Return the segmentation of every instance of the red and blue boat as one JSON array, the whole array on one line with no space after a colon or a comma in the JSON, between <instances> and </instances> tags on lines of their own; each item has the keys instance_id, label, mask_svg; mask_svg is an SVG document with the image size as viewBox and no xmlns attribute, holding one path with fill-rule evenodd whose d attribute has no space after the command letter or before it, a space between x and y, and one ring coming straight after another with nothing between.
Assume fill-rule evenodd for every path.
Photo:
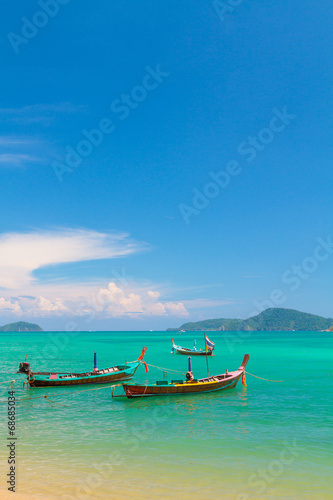
<instances>
[{"instance_id":1,"label":"red and blue boat","mask_svg":"<svg viewBox=\"0 0 333 500\"><path fill-rule=\"evenodd\" d=\"M246 385L245 378L245 369L250 357L247 353L243 359L241 366L237 370L230 372L227 371L218 375L210 376L198 380L193 378L190 356L189 359L189 370L186 375L186 380L157 381L155 384L122 384L125 394L129 398L135 398L156 396L189 395L220 391L235 388L242 377L243 385ZM113 396L117 398L122 396Z\"/></svg>"}]
</instances>

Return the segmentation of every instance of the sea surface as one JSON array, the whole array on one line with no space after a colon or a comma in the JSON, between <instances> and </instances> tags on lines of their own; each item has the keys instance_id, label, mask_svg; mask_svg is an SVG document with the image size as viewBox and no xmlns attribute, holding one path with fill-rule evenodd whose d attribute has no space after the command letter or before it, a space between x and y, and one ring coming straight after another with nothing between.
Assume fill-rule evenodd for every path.
<instances>
[{"instance_id":1,"label":"sea surface","mask_svg":"<svg viewBox=\"0 0 333 500\"><path fill-rule=\"evenodd\" d=\"M130 499L231 499L235 500L268 499L326 500L332 498L333 440L332 366L333 356L333 335L328 332L209 332L209 338L215 342L215 356L208 359L210 375L239 368L245 352L251 356L246 370L260 379L247 374L245 388L240 381L236 389L202 395L161 397L130 400L123 398L112 399L110 386L84 386L64 388L34 389L23 387L25 376L16 373L19 363L27 356L33 370L78 371L92 369L95 349L99 368L136 360L145 344L148 348L145 359L150 366L148 376L141 365L133 380L141 382L182 378L187 370L187 357L171 353L171 335L177 343L191 348L196 338L198 349L204 345L203 333L137 332L42 332L38 333L0 333L0 367L1 413L0 428L1 488L6 489L7 459L7 395L12 379L16 397L17 491L37 499L50 498L66 500L117 499L126 496ZM206 358L192 357L192 366L195 378L207 375ZM118 385L115 394L123 393Z\"/></svg>"}]
</instances>

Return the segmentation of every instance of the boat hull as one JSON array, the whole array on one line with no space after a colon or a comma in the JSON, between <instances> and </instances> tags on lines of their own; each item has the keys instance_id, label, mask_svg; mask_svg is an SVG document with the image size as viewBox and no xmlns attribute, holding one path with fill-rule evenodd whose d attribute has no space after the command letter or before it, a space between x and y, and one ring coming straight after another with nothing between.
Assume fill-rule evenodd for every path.
<instances>
[{"instance_id":1,"label":"boat hull","mask_svg":"<svg viewBox=\"0 0 333 500\"><path fill-rule=\"evenodd\" d=\"M208 351L207 353L204 351L198 350L200 351L195 351L190 349L182 348L174 346L173 348L176 353L178 354L194 356L209 356L213 355L213 352L212 351Z\"/></svg>"},{"instance_id":2,"label":"boat hull","mask_svg":"<svg viewBox=\"0 0 333 500\"><path fill-rule=\"evenodd\" d=\"M172 352L176 352L178 354L194 356L204 356L209 355L207 356L213 355L213 349L209 349L206 353L206 350L185 348L174 343L173 338L172 340Z\"/></svg>"},{"instance_id":3,"label":"boat hull","mask_svg":"<svg viewBox=\"0 0 333 500\"><path fill-rule=\"evenodd\" d=\"M141 354L135 361L127 362L125 364L88 372L81 373L65 372L32 372L29 364L28 379L28 383L32 388L43 387L76 386L86 384L102 384L120 382L131 379L134 375L141 363L143 363L147 370L147 366L143 360L143 359L148 347L143 347Z\"/></svg>"},{"instance_id":4,"label":"boat hull","mask_svg":"<svg viewBox=\"0 0 333 500\"><path fill-rule=\"evenodd\" d=\"M37 376L29 381L30 387L49 387L66 386L70 386L88 384L104 384L112 382L119 382L129 380L133 377L136 370L135 369L130 371L120 373L116 373L107 375L101 375L97 376L93 375L85 377L69 378L65 379L61 379L39 378Z\"/></svg>"},{"instance_id":5,"label":"boat hull","mask_svg":"<svg viewBox=\"0 0 333 500\"><path fill-rule=\"evenodd\" d=\"M156 396L183 395L188 395L232 389L236 387L245 370L245 368L249 359L249 355L245 355L241 367L235 371L201 379L195 381L178 383L176 382L165 385L153 384L149 385L135 384L122 384L125 393L128 398Z\"/></svg>"},{"instance_id":6,"label":"boat hull","mask_svg":"<svg viewBox=\"0 0 333 500\"><path fill-rule=\"evenodd\" d=\"M70 386L74 386L86 384L102 384L120 382L131 379L142 362L145 366L148 373L147 366L143 360L143 359L148 347L143 347L141 354L135 361L127 362L123 365L115 366L99 370L81 373L69 373L59 372L55 373L51 372L37 372L33 373L29 368L28 375L28 384L32 387L49 387Z\"/></svg>"},{"instance_id":7,"label":"boat hull","mask_svg":"<svg viewBox=\"0 0 333 500\"><path fill-rule=\"evenodd\" d=\"M182 395L187 395L194 394L212 392L235 388L242 374L241 372L236 379L231 380L225 379L227 380L217 383L186 383L177 385L159 386L141 386L133 384L122 384L127 397L131 398L147 396Z\"/></svg>"}]
</instances>

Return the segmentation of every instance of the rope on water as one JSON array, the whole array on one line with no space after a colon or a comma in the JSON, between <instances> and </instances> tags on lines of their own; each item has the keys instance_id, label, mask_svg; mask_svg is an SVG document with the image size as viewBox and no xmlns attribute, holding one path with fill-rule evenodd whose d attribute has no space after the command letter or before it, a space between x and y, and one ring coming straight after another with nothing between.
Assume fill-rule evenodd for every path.
<instances>
[{"instance_id":1,"label":"rope on water","mask_svg":"<svg viewBox=\"0 0 333 500\"><path fill-rule=\"evenodd\" d=\"M75 393L79 393L83 392L100 390L111 389L109 388L113 386L109 386L94 388L86 389L74 391L66 392L67 393L52 394L52 398L59 397L63 395L71 395ZM17 402L28 401L36 399L42 399L44 398L48 400L49 395L43 395L39 396L31 397L17 399ZM0 403L4 403L7 404L7 401L0 401ZM55 403L58 404L60 403Z\"/></svg>"},{"instance_id":2,"label":"rope on water","mask_svg":"<svg viewBox=\"0 0 333 500\"><path fill-rule=\"evenodd\" d=\"M249 371L245 371L246 374L252 376L261 380L272 382L281 383L285 382L286 381L280 380L273 380L260 377L248 372Z\"/></svg>"},{"instance_id":3,"label":"rope on water","mask_svg":"<svg viewBox=\"0 0 333 500\"><path fill-rule=\"evenodd\" d=\"M11 381L0 382L0 384L4 384L11 383L15 382L15 380L9 380Z\"/></svg>"},{"instance_id":4,"label":"rope on water","mask_svg":"<svg viewBox=\"0 0 333 500\"><path fill-rule=\"evenodd\" d=\"M63 405L63 404L52 401L51 401L47 395L44 396L44 397L48 403L49 403L51 407L55 407L55 405L63 406L64 407L68 407L68 405Z\"/></svg>"},{"instance_id":5,"label":"rope on water","mask_svg":"<svg viewBox=\"0 0 333 500\"><path fill-rule=\"evenodd\" d=\"M153 367L161 371L173 373L179 373L183 375L185 375L185 373L181 371L177 370L169 369L165 368L150 364L147 363L148 366Z\"/></svg>"}]
</instances>

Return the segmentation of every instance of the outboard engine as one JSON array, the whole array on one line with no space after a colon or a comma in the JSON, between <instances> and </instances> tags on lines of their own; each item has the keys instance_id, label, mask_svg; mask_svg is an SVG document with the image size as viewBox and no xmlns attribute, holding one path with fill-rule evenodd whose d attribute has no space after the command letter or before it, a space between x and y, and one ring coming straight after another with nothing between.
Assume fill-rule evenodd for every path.
<instances>
[{"instance_id":1,"label":"outboard engine","mask_svg":"<svg viewBox=\"0 0 333 500\"><path fill-rule=\"evenodd\" d=\"M21 373L28 373L30 370L31 372L30 363L26 362L24 362L19 364L19 368L18 372Z\"/></svg>"}]
</instances>

